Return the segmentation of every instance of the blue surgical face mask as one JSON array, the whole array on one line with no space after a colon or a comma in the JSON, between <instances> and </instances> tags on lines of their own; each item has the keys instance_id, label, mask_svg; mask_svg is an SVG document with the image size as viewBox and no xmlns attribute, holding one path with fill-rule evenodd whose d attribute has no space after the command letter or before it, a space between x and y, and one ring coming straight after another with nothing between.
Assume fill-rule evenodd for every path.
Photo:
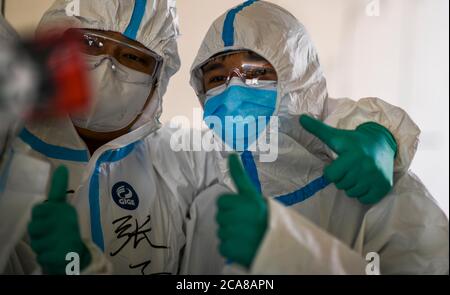
<instances>
[{"instance_id":1,"label":"blue surgical face mask","mask_svg":"<svg viewBox=\"0 0 450 295\"><path fill-rule=\"evenodd\" d=\"M257 85L248 85L238 78L233 78L230 83L211 90L207 92L204 108L204 119L207 125L231 148L238 151L248 150L249 146L256 142L260 135L265 131L266 127L275 111L277 96L277 81L259 81Z\"/></svg>"}]
</instances>

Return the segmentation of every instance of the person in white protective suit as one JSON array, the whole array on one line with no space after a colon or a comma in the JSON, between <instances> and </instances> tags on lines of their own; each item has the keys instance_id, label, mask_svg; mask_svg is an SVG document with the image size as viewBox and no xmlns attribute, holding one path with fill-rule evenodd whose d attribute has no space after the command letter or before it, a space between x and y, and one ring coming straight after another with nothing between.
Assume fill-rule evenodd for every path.
<instances>
[{"instance_id":1,"label":"person in white protective suit","mask_svg":"<svg viewBox=\"0 0 450 295\"><path fill-rule=\"evenodd\" d=\"M171 0L157 1L81 0L79 15L67 16L66 10L69 1L57 0L44 15L38 29L38 33L53 32L53 28L76 28L81 30L86 58L93 81L93 102L86 112L61 119L28 124L13 147L17 150L30 153L51 163L55 174L48 201L35 207L29 229L31 244L43 273L54 274L65 273L66 264L65 255L70 251L78 253L82 274L176 274L180 272L180 262L186 241L185 220L190 204L201 191L216 182L212 153L196 152L172 152L169 144L172 130L160 128L159 117L161 113L162 99L170 79L179 69L180 63L176 40L179 35L175 2ZM20 269L15 259L9 266L10 273ZM66 187L70 205L64 202Z\"/></svg>"},{"instance_id":2,"label":"person in white protective suit","mask_svg":"<svg viewBox=\"0 0 450 295\"><path fill-rule=\"evenodd\" d=\"M227 113L232 116L235 105L229 99L239 100L243 95L247 101L237 103L239 109L246 109L252 99L264 107L253 107L264 115L273 98L272 115L279 118L278 147L278 159L273 162L254 161L264 152L256 148L238 150L244 167L255 189L246 188L234 163L234 173L238 194L221 196L218 200L211 195L196 199L191 209L190 216L196 216L195 222L187 227L193 240L188 243L184 268L187 273L204 274L236 269L226 267L226 258L245 267L242 271L253 274L365 274L367 253L376 252L380 258L380 273L385 274L435 274L448 273L448 220L419 179L408 169L416 151L420 130L403 110L376 98L364 98L356 102L349 99L333 99L328 96L325 77L320 67L318 56L305 29L294 16L279 6L263 1L251 0L228 11L214 22L207 33L192 67L191 83L207 113L220 116ZM299 122L299 117L309 131L319 134L318 129L343 134L356 131L367 122L375 122L385 127L395 139L396 153L393 168L393 189L379 203L365 202L355 188L322 176L338 153L339 147L321 137L332 149L326 148L323 142L304 129ZM258 79L245 69L249 64L246 60L223 77L215 77L207 71L217 71L225 67L234 54L243 53L268 61L276 73L270 77ZM227 163L229 152L222 152L222 158L217 164L225 183L233 187ZM369 174L351 172L357 186L366 181ZM353 167L364 167L367 162L352 162ZM220 144L227 141L222 135L215 137ZM309 115L324 122L327 126L303 115ZM262 134L277 132L268 127ZM251 258L245 263L240 263L246 255ZM208 83L218 83L216 88L209 87ZM218 58L224 65L214 65ZM219 226L211 226L216 218ZM216 134L223 130L212 128ZM250 245L256 245L247 254ZM265 202L259 195L267 197ZM264 103L258 102L263 97Z\"/></svg>"}]
</instances>

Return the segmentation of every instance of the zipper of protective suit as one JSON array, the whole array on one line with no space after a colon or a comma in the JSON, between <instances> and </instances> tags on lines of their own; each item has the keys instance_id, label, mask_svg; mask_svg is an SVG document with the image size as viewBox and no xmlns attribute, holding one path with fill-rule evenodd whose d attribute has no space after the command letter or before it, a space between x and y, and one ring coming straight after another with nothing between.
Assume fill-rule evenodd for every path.
<instances>
[{"instance_id":1,"label":"zipper of protective suit","mask_svg":"<svg viewBox=\"0 0 450 295\"><path fill-rule=\"evenodd\" d=\"M107 163L112 163L117 162L127 157L134 149L137 144L144 138L159 128L158 124L148 128L150 130L145 130L147 127L143 129L135 131L137 139L128 144L114 148L114 142L107 145L96 151L93 158L89 161L88 171L90 171L89 186L89 198L90 218L91 236L94 243L103 251L105 250L103 232L100 213L100 198L99 189L101 165Z\"/></svg>"}]
</instances>

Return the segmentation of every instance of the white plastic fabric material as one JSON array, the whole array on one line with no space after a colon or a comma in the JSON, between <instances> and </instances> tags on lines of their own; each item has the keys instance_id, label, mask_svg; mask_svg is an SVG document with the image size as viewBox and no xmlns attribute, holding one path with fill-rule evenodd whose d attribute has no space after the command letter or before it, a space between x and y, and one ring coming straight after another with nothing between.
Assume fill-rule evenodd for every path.
<instances>
[{"instance_id":1,"label":"white plastic fabric material","mask_svg":"<svg viewBox=\"0 0 450 295\"><path fill-rule=\"evenodd\" d=\"M28 221L30 220L32 207L39 202L45 200L50 170L50 164L44 160L38 159L28 155L19 153L14 153L8 160L9 162L6 168L6 172L5 179L0 179L0 183L6 183L5 187L0 192L0 242L0 273L2 273L15 246L26 233Z\"/></svg>"},{"instance_id":2,"label":"white plastic fabric material","mask_svg":"<svg viewBox=\"0 0 450 295\"><path fill-rule=\"evenodd\" d=\"M189 238L185 228L186 220L192 204L200 192L217 183L216 160L214 153L196 152L172 152L169 146L173 130L146 124L140 128L103 146L85 161L73 161L49 157L31 148L28 142L22 138L15 143L14 149L48 161L55 167L65 165L69 170L69 191L74 191L68 195L69 202L77 209L83 239L92 243L98 250L90 252L93 256L92 264L84 271L88 273L102 273L146 275L159 273L170 274L180 273L183 250ZM62 147L76 151L87 151L87 147L81 142L71 122L67 120L55 120L27 127L30 133L49 145L57 144ZM134 191L132 195L137 205L131 209L120 205L117 195L117 185L123 182ZM93 224L100 224L102 234L98 235L92 229Z\"/></svg>"},{"instance_id":3,"label":"white plastic fabric material","mask_svg":"<svg viewBox=\"0 0 450 295\"><path fill-rule=\"evenodd\" d=\"M305 202L302 206L297 206L291 210L271 200L269 204L271 215L269 228L263 241L250 271L253 274L355 274L365 275L372 274L372 270L368 269L370 260L365 259L372 253L379 256L379 273L387 275L410 274L448 274L449 266L448 254L449 250L448 239L449 234L448 221L445 215L420 181L414 174L408 173L399 179L393 191L378 204L369 208L352 204L346 196L332 187L319 194L316 199ZM321 213L324 217L320 218Z\"/></svg>"}]
</instances>

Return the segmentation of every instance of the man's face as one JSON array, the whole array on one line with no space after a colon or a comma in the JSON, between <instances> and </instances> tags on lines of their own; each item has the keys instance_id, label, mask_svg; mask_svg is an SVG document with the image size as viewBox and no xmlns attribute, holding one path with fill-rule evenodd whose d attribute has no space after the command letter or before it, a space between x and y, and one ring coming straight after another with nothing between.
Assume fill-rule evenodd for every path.
<instances>
[{"instance_id":1,"label":"man's face","mask_svg":"<svg viewBox=\"0 0 450 295\"><path fill-rule=\"evenodd\" d=\"M277 73L272 65L264 58L250 51L238 51L236 52L231 52L217 55L209 60L201 69L203 73L203 83L204 91L207 92L228 82L232 77L239 77L246 80L251 80L255 79L259 80L278 81Z\"/></svg>"},{"instance_id":2,"label":"man's face","mask_svg":"<svg viewBox=\"0 0 450 295\"><path fill-rule=\"evenodd\" d=\"M150 77L156 77L162 62L155 58L154 54L139 42L132 40L117 32L91 29L81 29L82 41L82 50L84 54L94 56L109 56L113 58L119 63L126 68L146 74ZM142 115L138 115L129 125L117 131L111 132L97 132L79 127L76 127L77 131L83 136L94 140L105 141L111 140L127 133ZM153 87L144 105L142 110L146 109L154 93L155 87ZM155 86L156 80L153 84Z\"/></svg>"}]
</instances>

